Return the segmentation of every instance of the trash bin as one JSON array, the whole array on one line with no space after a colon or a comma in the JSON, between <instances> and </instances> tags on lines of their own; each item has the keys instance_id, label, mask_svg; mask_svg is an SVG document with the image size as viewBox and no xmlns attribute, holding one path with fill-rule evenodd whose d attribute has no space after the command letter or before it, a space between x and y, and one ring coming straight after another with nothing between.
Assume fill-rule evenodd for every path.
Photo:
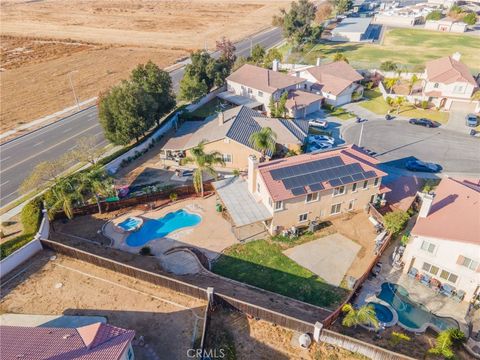
<instances>
[{"instance_id":1,"label":"trash bin","mask_svg":"<svg viewBox=\"0 0 480 360\"><path fill-rule=\"evenodd\" d=\"M218 212L222 212L222 205L220 204L216 204L216 211Z\"/></svg>"}]
</instances>

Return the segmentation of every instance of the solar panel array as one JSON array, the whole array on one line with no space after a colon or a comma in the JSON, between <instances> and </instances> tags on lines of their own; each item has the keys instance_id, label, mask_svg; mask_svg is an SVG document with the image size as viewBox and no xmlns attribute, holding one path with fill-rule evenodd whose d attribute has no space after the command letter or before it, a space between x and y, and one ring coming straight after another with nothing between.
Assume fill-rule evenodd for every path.
<instances>
[{"instance_id":1,"label":"solar panel array","mask_svg":"<svg viewBox=\"0 0 480 360\"><path fill-rule=\"evenodd\" d=\"M282 181L285 188L291 191L293 195L298 196L308 193L304 187L309 186L311 191L319 191L324 189L323 182L328 182L331 186L335 187L375 177L376 173L372 171L365 172L362 168L359 163L345 164L340 156L333 157L290 166L272 170L270 173L274 180Z\"/></svg>"}]
</instances>

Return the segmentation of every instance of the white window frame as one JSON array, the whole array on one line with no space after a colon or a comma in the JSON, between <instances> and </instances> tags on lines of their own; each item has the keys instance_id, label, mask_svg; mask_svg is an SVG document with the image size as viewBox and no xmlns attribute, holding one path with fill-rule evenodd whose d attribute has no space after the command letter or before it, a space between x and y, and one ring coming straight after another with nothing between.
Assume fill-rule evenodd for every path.
<instances>
[{"instance_id":1,"label":"white window frame","mask_svg":"<svg viewBox=\"0 0 480 360\"><path fill-rule=\"evenodd\" d=\"M231 154L222 154L222 158L225 163L231 163L233 162L233 158Z\"/></svg>"},{"instance_id":2,"label":"white window frame","mask_svg":"<svg viewBox=\"0 0 480 360\"><path fill-rule=\"evenodd\" d=\"M462 266L474 271L478 268L479 264L479 262L472 259L464 256L464 259L462 264L459 264ZM473 264L473 268L472 266Z\"/></svg>"},{"instance_id":3,"label":"white window frame","mask_svg":"<svg viewBox=\"0 0 480 360\"><path fill-rule=\"evenodd\" d=\"M247 92L248 94L252 94L253 92L252 88L247 88Z\"/></svg>"},{"instance_id":4,"label":"white window frame","mask_svg":"<svg viewBox=\"0 0 480 360\"><path fill-rule=\"evenodd\" d=\"M272 209L273 207L273 201L271 197L269 197L268 200L269 205Z\"/></svg>"},{"instance_id":5,"label":"white window frame","mask_svg":"<svg viewBox=\"0 0 480 360\"><path fill-rule=\"evenodd\" d=\"M315 202L319 200L319 194L318 192L314 192L314 193L307 194L305 198L305 203L310 203ZM309 195L310 196L312 196L311 200L308 200ZM315 197L313 197L314 196L315 194Z\"/></svg>"},{"instance_id":6,"label":"white window frame","mask_svg":"<svg viewBox=\"0 0 480 360\"><path fill-rule=\"evenodd\" d=\"M257 182L257 192L260 193L261 187L260 182Z\"/></svg>"},{"instance_id":7,"label":"white window frame","mask_svg":"<svg viewBox=\"0 0 480 360\"><path fill-rule=\"evenodd\" d=\"M354 210L355 202L356 204L356 199L352 199L351 201L350 199L348 206L348 210L350 211Z\"/></svg>"},{"instance_id":8,"label":"white window frame","mask_svg":"<svg viewBox=\"0 0 480 360\"><path fill-rule=\"evenodd\" d=\"M380 178L378 177L374 179L374 183L373 185L374 187L378 187L380 184Z\"/></svg>"},{"instance_id":9,"label":"white window frame","mask_svg":"<svg viewBox=\"0 0 480 360\"><path fill-rule=\"evenodd\" d=\"M422 270L427 272L434 276L437 276L442 269L439 267L435 265L433 265L427 262L424 262L422 266ZM437 271L432 270L434 267L436 270Z\"/></svg>"},{"instance_id":10,"label":"white window frame","mask_svg":"<svg viewBox=\"0 0 480 360\"><path fill-rule=\"evenodd\" d=\"M333 193L333 197L338 196L344 195L346 193L346 189L345 186L341 185L343 186L341 186L334 188ZM339 191L342 190L342 192Z\"/></svg>"},{"instance_id":11,"label":"white window frame","mask_svg":"<svg viewBox=\"0 0 480 360\"><path fill-rule=\"evenodd\" d=\"M352 184L352 192L357 192L358 190L358 183L356 182Z\"/></svg>"},{"instance_id":12,"label":"white window frame","mask_svg":"<svg viewBox=\"0 0 480 360\"><path fill-rule=\"evenodd\" d=\"M442 279L447 281L453 284L457 283L459 276L456 274L444 269L440 269L440 273L438 276ZM453 276L456 278L455 281L450 280L450 277ZM441 276L444 274L442 273L446 273L449 274L445 277Z\"/></svg>"},{"instance_id":13,"label":"white window frame","mask_svg":"<svg viewBox=\"0 0 480 360\"><path fill-rule=\"evenodd\" d=\"M303 214L299 214L298 218L298 222L300 222L300 223L308 221L308 213L301 213ZM305 219L302 219L303 218Z\"/></svg>"},{"instance_id":14,"label":"white window frame","mask_svg":"<svg viewBox=\"0 0 480 360\"><path fill-rule=\"evenodd\" d=\"M341 213L341 203L336 203L338 204L332 204L331 207L330 211L330 215L335 215ZM332 211L334 207L338 207L338 211L334 212Z\"/></svg>"},{"instance_id":15,"label":"white window frame","mask_svg":"<svg viewBox=\"0 0 480 360\"><path fill-rule=\"evenodd\" d=\"M423 240L421 245L420 248L423 251L430 254L434 255L436 251L437 245L430 242L426 240ZM431 246L433 246L433 249L430 251Z\"/></svg>"},{"instance_id":16,"label":"white window frame","mask_svg":"<svg viewBox=\"0 0 480 360\"><path fill-rule=\"evenodd\" d=\"M284 206L283 201L275 201L274 204L274 211L280 211L284 209Z\"/></svg>"},{"instance_id":17,"label":"white window frame","mask_svg":"<svg viewBox=\"0 0 480 360\"><path fill-rule=\"evenodd\" d=\"M368 187L368 182L370 181L366 180L365 180L362 185L362 189L365 190L366 190L370 187Z\"/></svg>"}]
</instances>

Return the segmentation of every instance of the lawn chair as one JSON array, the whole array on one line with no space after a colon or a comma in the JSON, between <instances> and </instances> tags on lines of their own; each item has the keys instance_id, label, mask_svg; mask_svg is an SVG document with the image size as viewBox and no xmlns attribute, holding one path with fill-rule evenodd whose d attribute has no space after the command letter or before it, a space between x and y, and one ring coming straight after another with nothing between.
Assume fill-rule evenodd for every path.
<instances>
[{"instance_id":1,"label":"lawn chair","mask_svg":"<svg viewBox=\"0 0 480 360\"><path fill-rule=\"evenodd\" d=\"M432 278L430 282L430 286L433 291L438 292L440 291L441 285L442 285L440 281L434 278Z\"/></svg>"},{"instance_id":2,"label":"lawn chair","mask_svg":"<svg viewBox=\"0 0 480 360\"><path fill-rule=\"evenodd\" d=\"M430 284L431 277L430 276L426 274L422 274L420 281L420 283L426 286L429 286Z\"/></svg>"},{"instance_id":3,"label":"lawn chair","mask_svg":"<svg viewBox=\"0 0 480 360\"><path fill-rule=\"evenodd\" d=\"M462 290L457 290L459 291L456 291L453 297L455 301L459 302L463 301L464 298L466 293Z\"/></svg>"},{"instance_id":4,"label":"lawn chair","mask_svg":"<svg viewBox=\"0 0 480 360\"><path fill-rule=\"evenodd\" d=\"M455 291L455 287L452 286L448 284L443 284L440 289L440 293L443 295L448 297L452 297L453 296Z\"/></svg>"},{"instance_id":5,"label":"lawn chair","mask_svg":"<svg viewBox=\"0 0 480 360\"><path fill-rule=\"evenodd\" d=\"M416 278L416 277L418 273L418 269L413 267L408 271L408 276L412 278Z\"/></svg>"}]
</instances>

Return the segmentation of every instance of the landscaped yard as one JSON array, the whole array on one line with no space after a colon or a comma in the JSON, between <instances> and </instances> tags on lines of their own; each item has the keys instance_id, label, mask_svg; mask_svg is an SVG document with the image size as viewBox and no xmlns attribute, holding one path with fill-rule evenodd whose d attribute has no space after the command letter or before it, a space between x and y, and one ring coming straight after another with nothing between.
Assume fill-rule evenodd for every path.
<instances>
[{"instance_id":1,"label":"landscaped yard","mask_svg":"<svg viewBox=\"0 0 480 360\"><path fill-rule=\"evenodd\" d=\"M301 243L284 243L272 240L258 240L243 244L237 244L226 250L222 256L214 263L213 272L221 275L230 278L274 292L319 306L331 308L339 304L346 294L347 290L329 285L310 271L302 267L281 252L289 247Z\"/></svg>"},{"instance_id":2,"label":"landscaped yard","mask_svg":"<svg viewBox=\"0 0 480 360\"><path fill-rule=\"evenodd\" d=\"M389 60L404 65L410 70L422 70L426 61L441 57L450 55L457 51L462 54L462 60L471 70L480 71L480 64L477 59L480 48L480 38L473 36L414 29L405 29L397 28L387 30L382 44L362 43L341 43L325 42L306 49L300 54L293 52L289 55L288 45L281 48L285 62L301 61L307 63L314 64L317 57L332 59L336 53L343 53L355 68L363 69L378 68L382 62Z\"/></svg>"},{"instance_id":3,"label":"landscaped yard","mask_svg":"<svg viewBox=\"0 0 480 360\"><path fill-rule=\"evenodd\" d=\"M427 110L417 108L412 104L408 103L400 107L399 116L414 118L425 118L445 124L448 120L448 113L434 110L427 109ZM377 114L381 115L385 115L391 108L386 102L383 98L381 92L374 90L366 90L363 95L368 99L357 104ZM396 114L396 110L392 110L394 115Z\"/></svg>"},{"instance_id":4,"label":"landscaped yard","mask_svg":"<svg viewBox=\"0 0 480 360\"><path fill-rule=\"evenodd\" d=\"M221 102L218 98L215 98L207 103L196 110L190 113L190 115L196 118L205 118L213 114L222 110L220 106Z\"/></svg>"},{"instance_id":5,"label":"landscaped yard","mask_svg":"<svg viewBox=\"0 0 480 360\"><path fill-rule=\"evenodd\" d=\"M342 120L347 120L353 118L355 115L341 107L337 107L330 110L326 108L325 109L329 116L334 116Z\"/></svg>"}]
</instances>

